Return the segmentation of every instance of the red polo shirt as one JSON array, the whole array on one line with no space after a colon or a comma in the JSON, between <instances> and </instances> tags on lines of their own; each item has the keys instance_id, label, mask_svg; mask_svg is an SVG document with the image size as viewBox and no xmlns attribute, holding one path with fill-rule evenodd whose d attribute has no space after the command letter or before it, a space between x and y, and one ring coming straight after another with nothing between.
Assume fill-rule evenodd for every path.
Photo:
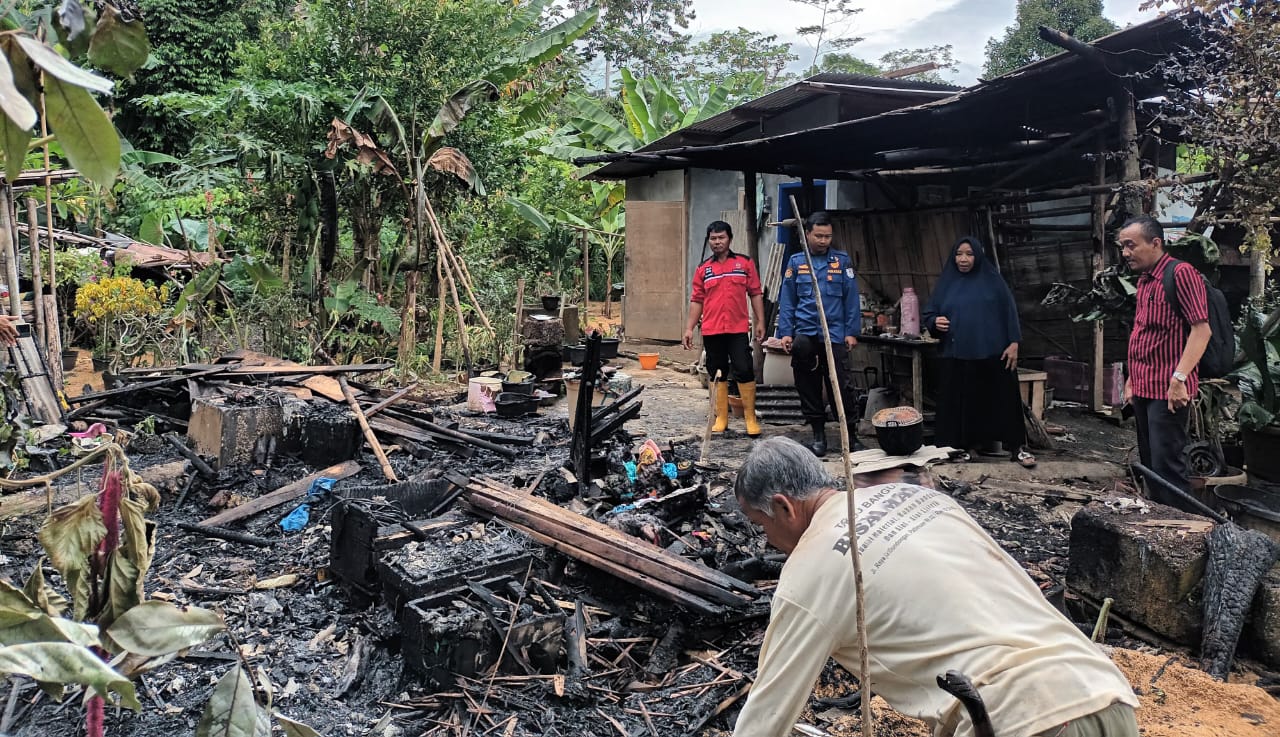
<instances>
[{"instance_id":1,"label":"red polo shirt","mask_svg":"<svg viewBox=\"0 0 1280 737\"><path fill-rule=\"evenodd\" d=\"M1172 258L1166 253L1152 269L1139 277L1136 296L1137 306L1134 323L1128 347L1128 366L1133 396L1142 398L1164 400L1167 396L1170 380L1185 348L1191 325L1208 321L1207 297L1203 278L1193 266L1179 261L1173 274L1176 293L1184 317L1180 317L1167 298L1163 282L1164 271L1171 266ZM1198 392L1198 370L1194 368L1188 373L1187 390L1193 399Z\"/></svg>"},{"instance_id":2,"label":"red polo shirt","mask_svg":"<svg viewBox=\"0 0 1280 737\"><path fill-rule=\"evenodd\" d=\"M691 302L703 305L701 332L704 336L721 334L748 333L750 329L748 298L762 294L761 283L753 261L747 257L730 251L722 263L713 256L698 266L694 272Z\"/></svg>"}]
</instances>

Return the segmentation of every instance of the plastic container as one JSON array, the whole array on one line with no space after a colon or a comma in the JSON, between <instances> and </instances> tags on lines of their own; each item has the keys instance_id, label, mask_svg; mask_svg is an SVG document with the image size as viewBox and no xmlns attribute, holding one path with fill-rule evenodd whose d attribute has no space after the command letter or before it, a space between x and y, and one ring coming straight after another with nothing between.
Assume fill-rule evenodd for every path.
<instances>
[{"instance_id":1,"label":"plastic container","mask_svg":"<svg viewBox=\"0 0 1280 737\"><path fill-rule=\"evenodd\" d=\"M918 298L913 287L904 287L900 305L900 320L899 324L902 334L906 336L915 337L920 335L920 310Z\"/></svg>"},{"instance_id":2,"label":"plastic container","mask_svg":"<svg viewBox=\"0 0 1280 737\"><path fill-rule=\"evenodd\" d=\"M502 382L499 378L485 377L476 377L468 380L467 409L476 412L492 412L496 410L494 400L497 395L502 392Z\"/></svg>"},{"instance_id":3,"label":"plastic container","mask_svg":"<svg viewBox=\"0 0 1280 737\"><path fill-rule=\"evenodd\" d=\"M652 370L657 367L659 360L659 354L655 352L650 353L638 353L637 357L642 370Z\"/></svg>"},{"instance_id":4,"label":"plastic container","mask_svg":"<svg viewBox=\"0 0 1280 737\"><path fill-rule=\"evenodd\" d=\"M566 387L566 404L570 429L574 427L575 423L580 381L574 379L570 379L565 381ZM606 398L605 394L597 389L593 396L593 406L597 407L602 406L606 403Z\"/></svg>"}]
</instances>

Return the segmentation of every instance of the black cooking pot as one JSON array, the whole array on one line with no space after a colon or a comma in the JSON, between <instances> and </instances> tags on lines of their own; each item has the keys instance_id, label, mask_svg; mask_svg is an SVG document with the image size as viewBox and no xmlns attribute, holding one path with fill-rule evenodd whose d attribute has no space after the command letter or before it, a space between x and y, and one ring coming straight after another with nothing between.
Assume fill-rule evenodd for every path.
<instances>
[{"instance_id":1,"label":"black cooking pot","mask_svg":"<svg viewBox=\"0 0 1280 737\"><path fill-rule=\"evenodd\" d=\"M620 339L616 338L602 338L600 344L599 357L604 360L617 358L620 344Z\"/></svg>"},{"instance_id":2,"label":"black cooking pot","mask_svg":"<svg viewBox=\"0 0 1280 737\"><path fill-rule=\"evenodd\" d=\"M586 345L567 345L563 346L562 356L564 360L569 362L573 365L581 365L585 361Z\"/></svg>"},{"instance_id":3,"label":"black cooking pot","mask_svg":"<svg viewBox=\"0 0 1280 737\"><path fill-rule=\"evenodd\" d=\"M888 456L909 456L916 452L923 444L923 416L912 407L893 407L877 412L872 421L880 447Z\"/></svg>"},{"instance_id":4,"label":"black cooking pot","mask_svg":"<svg viewBox=\"0 0 1280 737\"><path fill-rule=\"evenodd\" d=\"M536 412L538 404L538 399L530 395L513 392L500 392L495 399L495 404L498 415L502 417L517 417Z\"/></svg>"},{"instance_id":5,"label":"black cooking pot","mask_svg":"<svg viewBox=\"0 0 1280 737\"><path fill-rule=\"evenodd\" d=\"M505 380L501 381L502 392L529 395L533 394L534 385L535 381L531 378L522 382L512 382Z\"/></svg>"}]
</instances>

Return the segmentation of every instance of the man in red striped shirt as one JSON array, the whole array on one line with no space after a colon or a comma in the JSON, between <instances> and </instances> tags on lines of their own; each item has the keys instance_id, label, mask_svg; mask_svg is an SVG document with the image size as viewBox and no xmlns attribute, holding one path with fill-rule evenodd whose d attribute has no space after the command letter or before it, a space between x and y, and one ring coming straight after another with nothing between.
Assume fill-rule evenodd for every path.
<instances>
[{"instance_id":1,"label":"man in red striped shirt","mask_svg":"<svg viewBox=\"0 0 1280 737\"><path fill-rule=\"evenodd\" d=\"M1134 407L1141 463L1184 491L1189 488L1184 454L1190 403L1198 390L1198 364L1211 336L1205 285L1200 273L1190 264L1175 261L1165 250L1163 227L1152 217L1142 215L1126 221L1118 235L1118 242L1131 269L1140 273L1137 288L1137 309L1128 347L1128 375L1123 398ZM1163 276L1168 268L1173 268L1177 308L1170 301L1164 289ZM1155 494L1156 501L1170 501L1162 489Z\"/></svg>"}]
</instances>

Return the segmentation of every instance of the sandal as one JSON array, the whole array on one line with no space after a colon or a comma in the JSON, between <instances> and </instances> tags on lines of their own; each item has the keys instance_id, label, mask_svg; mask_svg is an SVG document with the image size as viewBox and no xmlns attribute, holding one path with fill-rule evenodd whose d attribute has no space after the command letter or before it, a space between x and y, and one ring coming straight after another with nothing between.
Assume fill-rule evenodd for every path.
<instances>
[{"instance_id":1,"label":"sandal","mask_svg":"<svg viewBox=\"0 0 1280 737\"><path fill-rule=\"evenodd\" d=\"M1036 458L1030 453L1024 449L1019 451L1013 459L1017 463L1024 468L1030 469L1036 467Z\"/></svg>"}]
</instances>

